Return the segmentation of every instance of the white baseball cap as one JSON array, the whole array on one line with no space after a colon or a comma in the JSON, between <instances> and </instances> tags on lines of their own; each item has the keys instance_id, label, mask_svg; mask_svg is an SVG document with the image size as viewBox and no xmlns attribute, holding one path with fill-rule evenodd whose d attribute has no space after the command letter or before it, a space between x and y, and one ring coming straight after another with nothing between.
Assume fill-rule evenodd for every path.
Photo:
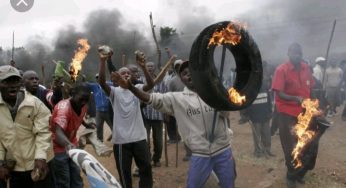
<instances>
[{"instance_id":1,"label":"white baseball cap","mask_svg":"<svg viewBox=\"0 0 346 188\"><path fill-rule=\"evenodd\" d=\"M327 60L323 57L317 57L315 61L317 63L322 61L326 61Z\"/></svg>"}]
</instances>

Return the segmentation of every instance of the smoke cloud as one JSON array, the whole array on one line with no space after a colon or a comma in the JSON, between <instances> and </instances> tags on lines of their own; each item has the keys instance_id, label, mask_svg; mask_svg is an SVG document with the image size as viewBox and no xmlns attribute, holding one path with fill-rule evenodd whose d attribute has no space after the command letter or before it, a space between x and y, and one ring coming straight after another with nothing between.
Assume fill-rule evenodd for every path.
<instances>
[{"instance_id":1,"label":"smoke cloud","mask_svg":"<svg viewBox=\"0 0 346 188\"><path fill-rule=\"evenodd\" d=\"M52 48L38 37L31 38L24 47L18 48L15 49L15 57L14 57L17 67L23 70L34 70L41 74L41 67L44 66L46 75L52 75L55 65L51 60L61 60L65 62L65 69L67 70L75 51L77 48L77 40L81 38L86 38L91 47L87 56L83 63L82 75L86 73L87 77L92 77L97 72L99 60L98 61L97 49L98 45L109 45L115 50L112 59L118 68L121 66L121 58L123 54L126 56L126 63L131 63L134 59L134 51L137 49L141 49L145 51L145 53L152 54L152 49L147 47L148 42L141 32L135 29L126 28L124 23L128 24L127 22L117 10L96 10L98 11L91 12L85 21L82 31L78 31L73 25L68 25L56 32L58 33L54 40ZM11 51L7 51L0 49L0 57L2 62L8 61Z\"/></svg>"},{"instance_id":2,"label":"smoke cloud","mask_svg":"<svg viewBox=\"0 0 346 188\"><path fill-rule=\"evenodd\" d=\"M346 58L346 49L343 35L346 31L346 13L343 9L346 5L346 0L336 0L329 2L322 0L311 0L303 1L293 0L289 1L279 0L253 1L246 12L234 14L232 3L227 2L219 12L230 12L224 17L219 16L217 12L211 12L208 7L199 5L194 1L172 1L164 0L159 2L160 10L154 15L155 29L159 37L159 27L171 27L177 30L177 35L171 36L170 43L161 46L163 63L168 59L164 52L164 47L169 47L173 54L177 54L180 59L188 59L191 46L198 34L206 27L216 22L235 19L247 23L249 31L259 46L263 59L272 64L282 63L287 57L287 47L294 42L298 42L303 46L304 58L309 61L313 61L316 57L325 55L332 27L333 20L338 19L330 52L330 57L334 57L339 60ZM87 38L91 46L90 52L84 62L82 72L88 76L92 75L97 72L98 60L96 50L97 46L104 44L111 46L115 52L113 60L117 66L121 67L121 55L125 54L127 63L133 62L134 56L133 52L137 49L145 50L149 61L156 61L156 55L155 46L151 34L147 36L143 34L150 32L138 29L134 23L124 17L117 9L112 10L98 10L90 13L84 22L82 29L78 30L73 25L68 25L58 31L52 45L47 44L39 37L32 37L24 48L16 48L15 59L19 68L24 69L33 69L39 72L41 65L45 65L46 75L51 75L55 66L50 60L62 60L66 62L66 70L77 47L76 41L80 38ZM0 48L0 61L5 62L9 61L11 54L11 50L4 50ZM175 20L170 23L164 22L167 16ZM218 49L214 56L221 56ZM228 57L228 61L232 61L232 57Z\"/></svg>"}]
</instances>

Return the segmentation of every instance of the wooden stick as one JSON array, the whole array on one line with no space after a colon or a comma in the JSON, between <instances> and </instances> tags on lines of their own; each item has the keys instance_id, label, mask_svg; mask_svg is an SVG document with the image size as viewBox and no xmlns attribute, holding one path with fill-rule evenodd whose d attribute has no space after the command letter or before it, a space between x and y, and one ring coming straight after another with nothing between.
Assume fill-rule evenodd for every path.
<instances>
[{"instance_id":1,"label":"wooden stick","mask_svg":"<svg viewBox=\"0 0 346 188\"><path fill-rule=\"evenodd\" d=\"M156 36L155 31L154 27L155 29L155 25L153 23L152 13L150 11L149 19L150 17L150 23L153 36L154 41L156 46L158 58L158 63L157 65L159 70L161 67L161 52Z\"/></svg>"},{"instance_id":2,"label":"wooden stick","mask_svg":"<svg viewBox=\"0 0 346 188\"><path fill-rule=\"evenodd\" d=\"M164 146L165 160L165 166L168 167L168 161L169 163L168 158L167 141L167 125L168 124L164 123L165 128L164 139Z\"/></svg>"},{"instance_id":3,"label":"wooden stick","mask_svg":"<svg viewBox=\"0 0 346 188\"><path fill-rule=\"evenodd\" d=\"M330 48L334 34L335 29L336 25L336 18L333 23L333 27L332 28L331 33L328 44L325 58L326 60L326 64L324 69L323 70L322 86L324 87L325 83L324 84L325 80L325 73L328 65L328 61L329 53Z\"/></svg>"},{"instance_id":4,"label":"wooden stick","mask_svg":"<svg viewBox=\"0 0 346 188\"><path fill-rule=\"evenodd\" d=\"M14 61L14 49L15 51L14 42L14 32L13 30L12 43L12 48L11 61Z\"/></svg>"},{"instance_id":5,"label":"wooden stick","mask_svg":"<svg viewBox=\"0 0 346 188\"><path fill-rule=\"evenodd\" d=\"M124 67L126 63L126 55L124 53L122 56L122 66Z\"/></svg>"},{"instance_id":6,"label":"wooden stick","mask_svg":"<svg viewBox=\"0 0 346 188\"><path fill-rule=\"evenodd\" d=\"M41 64L41 72L42 76L41 74L42 78L42 83L45 87L45 78L46 80L45 73L45 65L43 64Z\"/></svg>"},{"instance_id":7,"label":"wooden stick","mask_svg":"<svg viewBox=\"0 0 346 188\"><path fill-rule=\"evenodd\" d=\"M176 168L178 168L178 150L179 142L177 136L176 138ZM178 133L178 130L177 131Z\"/></svg>"},{"instance_id":8,"label":"wooden stick","mask_svg":"<svg viewBox=\"0 0 346 188\"><path fill-rule=\"evenodd\" d=\"M174 62L175 61L177 56L175 55L173 55L166 63L165 65L160 72L156 77L154 80L154 85L155 85L163 80L164 77L169 68Z\"/></svg>"}]
</instances>

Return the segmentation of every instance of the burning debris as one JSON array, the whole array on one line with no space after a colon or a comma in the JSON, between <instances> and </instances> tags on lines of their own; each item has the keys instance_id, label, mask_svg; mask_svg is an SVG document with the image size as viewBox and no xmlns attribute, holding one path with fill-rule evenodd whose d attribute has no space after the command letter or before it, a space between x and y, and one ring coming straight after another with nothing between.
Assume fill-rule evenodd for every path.
<instances>
[{"instance_id":1,"label":"burning debris","mask_svg":"<svg viewBox=\"0 0 346 188\"><path fill-rule=\"evenodd\" d=\"M294 132L297 136L298 137L298 141L295 147L292 152L293 160L293 164L295 168L299 168L303 165L302 162L301 157L303 150L314 138L316 134L317 130L312 130L310 127L313 117L320 116L323 112L318 109L319 104L318 100L305 99L302 103L302 107L306 110L305 111L299 114L298 117L298 122L294 128Z\"/></svg>"},{"instance_id":2,"label":"burning debris","mask_svg":"<svg viewBox=\"0 0 346 188\"><path fill-rule=\"evenodd\" d=\"M219 46L223 44L227 44L236 45L240 43L242 37L240 31L243 29L245 29L245 26L239 23L231 22L226 26L228 27L224 28L222 28L219 32L218 30L213 33L212 36L209 41L208 48L213 45L215 45Z\"/></svg>"},{"instance_id":3,"label":"burning debris","mask_svg":"<svg viewBox=\"0 0 346 188\"><path fill-rule=\"evenodd\" d=\"M232 87L228 90L229 98L229 100L235 104L240 106L246 101L246 97L241 95L240 95L238 91Z\"/></svg>"},{"instance_id":4,"label":"burning debris","mask_svg":"<svg viewBox=\"0 0 346 188\"><path fill-rule=\"evenodd\" d=\"M191 75L196 91L207 104L218 110L240 110L250 106L256 98L262 82L263 72L261 56L258 47L251 36L243 25L229 21L223 21L211 25L205 28L198 36L195 40L191 48L189 60L190 62L189 67ZM235 81L233 85L236 87L225 88L229 91L225 90L222 79L226 54L226 50L230 51L236 61L237 73ZM221 63L219 69L215 66L214 57L214 53L217 45L222 45Z\"/></svg>"},{"instance_id":5,"label":"burning debris","mask_svg":"<svg viewBox=\"0 0 346 188\"><path fill-rule=\"evenodd\" d=\"M237 22L230 22L225 28L219 29L214 32L209 40L208 47L207 47L209 50L210 46L216 45L219 46L225 44L230 44L234 46L239 44L241 40L242 37L240 31L245 28L245 24L241 24ZM241 96L240 93L234 88L232 87L228 89L228 93L229 95L228 97L230 101L239 106L241 106L246 101L246 97L245 96Z\"/></svg>"},{"instance_id":6,"label":"burning debris","mask_svg":"<svg viewBox=\"0 0 346 188\"><path fill-rule=\"evenodd\" d=\"M79 72L81 71L82 67L82 62L85 58L90 48L90 46L87 39L79 39L77 42L79 46L77 50L75 52L74 56L70 65L69 72L72 81L75 82L77 78Z\"/></svg>"}]
</instances>

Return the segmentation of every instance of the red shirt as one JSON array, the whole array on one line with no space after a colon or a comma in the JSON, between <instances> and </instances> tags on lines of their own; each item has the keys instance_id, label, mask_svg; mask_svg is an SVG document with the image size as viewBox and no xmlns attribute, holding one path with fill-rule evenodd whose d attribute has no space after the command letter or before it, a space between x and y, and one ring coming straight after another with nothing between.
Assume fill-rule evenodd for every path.
<instances>
[{"instance_id":1,"label":"red shirt","mask_svg":"<svg viewBox=\"0 0 346 188\"><path fill-rule=\"evenodd\" d=\"M310 98L310 91L314 84L313 77L309 66L305 63L301 62L300 65L301 65L299 70L295 69L293 64L290 61L285 63L278 66L275 72L272 83L272 89L275 91L282 91L289 95L295 96L299 96L305 98ZM283 113L293 116L297 117L302 111L302 106L295 101L289 101L281 99L278 95L275 95L275 102L277 111Z\"/></svg>"},{"instance_id":2,"label":"red shirt","mask_svg":"<svg viewBox=\"0 0 346 188\"><path fill-rule=\"evenodd\" d=\"M52 116L50 120L50 127L52 131L53 148L55 153L60 153L65 152L65 148L61 146L56 143L56 138L55 127L53 126L59 125L63 130L66 136L71 142L73 144L77 147L77 139L76 134L79 127L82 123L87 110L86 106L83 106L81 110L81 115L80 113L79 117L73 109L70 102L70 97L69 99L63 100L58 103L54 108Z\"/></svg>"}]
</instances>

